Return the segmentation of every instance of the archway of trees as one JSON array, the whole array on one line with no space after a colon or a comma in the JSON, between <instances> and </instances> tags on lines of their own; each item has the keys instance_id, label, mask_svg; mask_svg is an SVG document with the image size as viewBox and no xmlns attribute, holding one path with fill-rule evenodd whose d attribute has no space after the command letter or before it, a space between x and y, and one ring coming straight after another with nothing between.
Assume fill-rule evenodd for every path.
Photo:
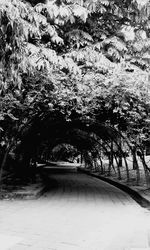
<instances>
[{"instance_id":1,"label":"archway of trees","mask_svg":"<svg viewBox=\"0 0 150 250\"><path fill-rule=\"evenodd\" d=\"M149 65L150 51L150 4L148 0L141 3L135 0L110 0L82 1L78 0L30 1L9 0L0 2L0 20L1 24L0 35L0 148L1 176L9 158L13 159L17 166L19 162L22 169L28 167L30 159L36 156L38 150L46 150L46 146L51 151L57 145L61 143L68 143L76 147L83 155L87 166L98 168L104 172L102 156L108 158L108 175L112 171L117 172L118 178L121 178L120 168L124 162L128 181L130 176L126 157L128 153L132 156L133 167L136 172L137 185L140 179L139 157L145 173L147 183L149 186L149 168L145 159L145 151L149 147L150 107Z\"/></svg>"},{"instance_id":2,"label":"archway of trees","mask_svg":"<svg viewBox=\"0 0 150 250\"><path fill-rule=\"evenodd\" d=\"M140 157L144 168L147 185L149 185L149 168L145 160L145 153L142 152L143 148L136 148L137 153L128 138L122 133L112 126L91 120L79 120L69 121L53 119L46 117L40 123L39 119L37 127L37 120L26 130L22 131L20 142L15 149L15 152L17 163L22 174L24 175L30 171L30 162L47 162L50 160L68 160L71 155L75 157L80 156L82 160L81 161L87 169L93 170L103 174L107 174L108 176L115 175L118 179L122 178L121 171L124 165L126 172L126 179L129 183L131 178L128 156L132 154L132 168L136 174L136 184L140 184L140 172L141 170L137 158ZM60 158L60 153L62 154Z\"/></svg>"}]
</instances>

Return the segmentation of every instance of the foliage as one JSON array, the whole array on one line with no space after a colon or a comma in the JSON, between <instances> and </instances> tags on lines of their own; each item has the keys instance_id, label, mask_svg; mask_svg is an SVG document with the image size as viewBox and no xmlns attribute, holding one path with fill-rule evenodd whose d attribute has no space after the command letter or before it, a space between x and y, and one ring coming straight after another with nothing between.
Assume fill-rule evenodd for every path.
<instances>
[{"instance_id":1,"label":"foliage","mask_svg":"<svg viewBox=\"0 0 150 250\"><path fill-rule=\"evenodd\" d=\"M111 126L122 134L131 145L139 143L141 145L149 139L149 98L150 94L149 83L149 57L150 53L149 20L149 2L141 6L138 1L98 0L80 0L28 1L10 0L6 1L1 0L0 5L0 118L1 153L12 141L14 153L19 144L23 144L21 152L26 152L28 146L27 137L33 132L33 148L36 143L40 147L45 139L40 134L46 123L50 120L52 124L64 122L86 121L82 129L85 130L90 121ZM53 141L53 132L56 126L52 126L52 133L46 135ZM106 138L108 146L113 137Z\"/></svg>"}]
</instances>

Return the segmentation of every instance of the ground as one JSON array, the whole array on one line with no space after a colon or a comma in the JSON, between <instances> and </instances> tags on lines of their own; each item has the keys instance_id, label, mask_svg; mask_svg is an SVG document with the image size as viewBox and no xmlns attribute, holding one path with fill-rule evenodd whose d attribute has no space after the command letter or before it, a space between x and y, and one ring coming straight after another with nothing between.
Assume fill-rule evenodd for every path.
<instances>
[{"instance_id":1,"label":"ground","mask_svg":"<svg viewBox=\"0 0 150 250\"><path fill-rule=\"evenodd\" d=\"M150 212L140 206L126 194L118 189L104 182L81 173L77 173L75 169L68 171L54 171L47 169L47 176L49 176L49 182L54 185L49 185L49 189L43 196L36 200L21 201L17 200L11 201L0 201L0 249L3 250L7 249L12 250L89 250L113 250L150 249Z\"/></svg>"},{"instance_id":2,"label":"ground","mask_svg":"<svg viewBox=\"0 0 150 250\"><path fill-rule=\"evenodd\" d=\"M137 188L137 171L133 169L133 161L132 156L128 156L130 157L126 157L126 159L128 166L129 170L129 174L130 178L128 182L127 179L127 174L125 164L123 159L122 163L122 167L120 168L121 178L121 182L124 183L129 186ZM140 179L138 185L138 189L145 189L147 188L145 176L144 169L140 159L141 158L137 156L137 159L139 167L140 175ZM104 172L103 174L108 177L109 165L108 159L103 159L103 164ZM114 173L114 169L111 169L111 175L110 177L114 180L118 180L117 166L114 160L114 165L116 173L115 171ZM150 156L145 156L145 160L147 164L148 167L150 163ZM101 172L101 171L102 170L98 171Z\"/></svg>"}]
</instances>

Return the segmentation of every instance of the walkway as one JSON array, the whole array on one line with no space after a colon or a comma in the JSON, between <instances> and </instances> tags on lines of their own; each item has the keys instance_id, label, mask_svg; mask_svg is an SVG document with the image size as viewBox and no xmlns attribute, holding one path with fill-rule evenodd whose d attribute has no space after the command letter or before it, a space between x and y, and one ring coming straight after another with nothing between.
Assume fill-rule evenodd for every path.
<instances>
[{"instance_id":1,"label":"walkway","mask_svg":"<svg viewBox=\"0 0 150 250\"><path fill-rule=\"evenodd\" d=\"M37 200L27 201L0 201L0 250L10 249L11 250L124 250L149 249L150 212L142 208L126 194L116 188L97 179L74 171L75 172L46 172L51 176L50 181L54 185L45 195Z\"/></svg>"}]
</instances>

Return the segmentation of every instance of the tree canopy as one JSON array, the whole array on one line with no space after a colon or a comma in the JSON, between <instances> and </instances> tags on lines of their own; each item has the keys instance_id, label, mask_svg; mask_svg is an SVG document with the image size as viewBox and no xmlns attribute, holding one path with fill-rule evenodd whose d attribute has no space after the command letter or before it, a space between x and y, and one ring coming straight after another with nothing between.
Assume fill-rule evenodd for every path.
<instances>
[{"instance_id":1,"label":"tree canopy","mask_svg":"<svg viewBox=\"0 0 150 250\"><path fill-rule=\"evenodd\" d=\"M115 129L117 133L121 133L131 145L144 143L149 140L149 104L150 90L149 85L150 77L149 73L150 51L150 1L145 1L141 5L141 1L131 0L74 0L64 0L42 1L32 0L28 1L22 0L0 0L0 105L0 121L1 151L11 145L14 152L22 141L26 141L32 130L32 140L43 134L42 130L45 125L58 123L61 131L61 123L73 123L77 121L85 121L83 131L87 133L86 128L90 123L103 125L108 128ZM39 138L39 145L47 139ZM50 134L50 140L55 129L54 125ZM93 138L91 130L89 135ZM55 135L57 140L57 132Z\"/></svg>"}]
</instances>

